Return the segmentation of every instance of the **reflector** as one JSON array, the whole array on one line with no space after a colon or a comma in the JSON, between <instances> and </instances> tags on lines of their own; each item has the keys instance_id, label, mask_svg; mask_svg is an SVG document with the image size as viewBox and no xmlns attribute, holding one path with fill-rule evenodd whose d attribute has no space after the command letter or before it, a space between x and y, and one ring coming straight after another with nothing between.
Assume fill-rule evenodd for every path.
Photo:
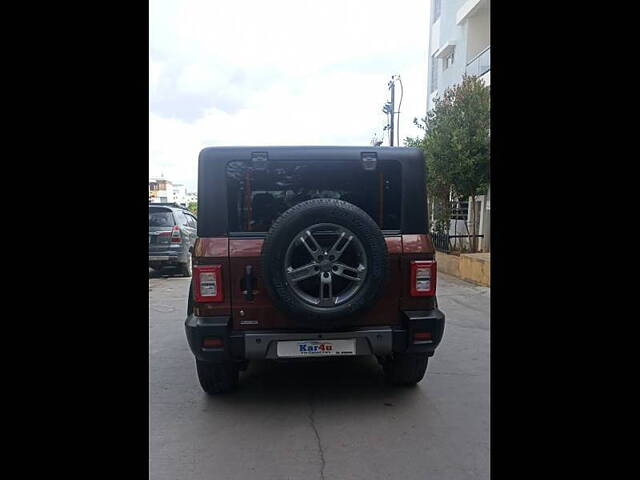
<instances>
[{"instance_id":1,"label":"reflector","mask_svg":"<svg viewBox=\"0 0 640 480\"><path fill-rule=\"evenodd\" d=\"M221 347L223 346L223 342L221 338L215 337L207 337L209 338L204 338L203 342L203 346L207 348L216 348Z\"/></svg>"},{"instance_id":2,"label":"reflector","mask_svg":"<svg viewBox=\"0 0 640 480\"><path fill-rule=\"evenodd\" d=\"M432 336L431 332L415 332L414 335L414 341L422 341L431 340Z\"/></svg>"}]
</instances>

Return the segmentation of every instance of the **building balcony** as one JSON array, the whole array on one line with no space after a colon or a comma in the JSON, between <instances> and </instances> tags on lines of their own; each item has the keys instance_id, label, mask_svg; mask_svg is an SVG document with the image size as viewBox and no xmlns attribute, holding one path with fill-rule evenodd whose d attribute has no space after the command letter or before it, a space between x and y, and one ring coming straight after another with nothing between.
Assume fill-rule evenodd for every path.
<instances>
[{"instance_id":1,"label":"building balcony","mask_svg":"<svg viewBox=\"0 0 640 480\"><path fill-rule=\"evenodd\" d=\"M467 0L456 13L456 24L459 25L468 20L472 17L483 11L487 11L490 7L490 0Z\"/></svg>"},{"instance_id":2,"label":"building balcony","mask_svg":"<svg viewBox=\"0 0 640 480\"><path fill-rule=\"evenodd\" d=\"M467 62L466 69L466 74L481 77L490 71L490 45L483 50L469 61Z\"/></svg>"},{"instance_id":3,"label":"building balcony","mask_svg":"<svg viewBox=\"0 0 640 480\"><path fill-rule=\"evenodd\" d=\"M437 58L445 58L452 54L454 52L456 45L456 41L454 40L449 40L437 50L436 51L436 52L432 54Z\"/></svg>"}]
</instances>

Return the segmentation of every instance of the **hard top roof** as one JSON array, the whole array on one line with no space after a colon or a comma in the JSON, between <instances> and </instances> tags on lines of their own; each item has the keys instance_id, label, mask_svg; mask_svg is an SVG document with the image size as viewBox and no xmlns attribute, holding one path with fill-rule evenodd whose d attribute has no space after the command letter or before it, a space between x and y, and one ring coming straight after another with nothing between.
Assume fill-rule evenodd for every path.
<instances>
[{"instance_id":1,"label":"hard top roof","mask_svg":"<svg viewBox=\"0 0 640 480\"><path fill-rule=\"evenodd\" d=\"M252 146L234 147L222 146L220 147L208 147L201 150L199 159L209 161L250 160L253 153L267 153L269 160L296 160L300 161L321 160L361 160L361 153L376 153L379 160L392 159L401 161L415 158L422 155L420 149L412 147L339 146Z\"/></svg>"}]
</instances>

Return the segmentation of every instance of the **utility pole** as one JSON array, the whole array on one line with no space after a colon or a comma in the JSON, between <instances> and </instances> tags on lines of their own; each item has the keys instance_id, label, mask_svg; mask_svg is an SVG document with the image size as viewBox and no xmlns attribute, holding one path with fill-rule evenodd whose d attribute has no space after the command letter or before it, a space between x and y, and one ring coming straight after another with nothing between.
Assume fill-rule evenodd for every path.
<instances>
[{"instance_id":1,"label":"utility pole","mask_svg":"<svg viewBox=\"0 0 640 480\"><path fill-rule=\"evenodd\" d=\"M395 86L394 79L393 75L391 80L388 85L391 91L390 120L390 146L394 146L394 128L395 98L394 96L395 92Z\"/></svg>"},{"instance_id":2,"label":"utility pole","mask_svg":"<svg viewBox=\"0 0 640 480\"><path fill-rule=\"evenodd\" d=\"M388 83L388 89L391 90L391 100L385 103L382 109L382 112L390 116L389 123L384 127L383 131L390 130L389 142L390 146L394 146L394 139L396 132L395 114L398 113L398 122L397 127L398 145L400 145L399 128L399 123L400 107L402 103L403 93L403 89L402 82L399 75L393 75ZM395 82L397 79L400 83L401 91L400 102L397 113L395 110Z\"/></svg>"},{"instance_id":3,"label":"utility pole","mask_svg":"<svg viewBox=\"0 0 640 480\"><path fill-rule=\"evenodd\" d=\"M400 146L400 110L403 98L403 88L402 81L399 74L394 77L400 82L400 99L398 107L397 116L397 126L396 130L397 134L397 145Z\"/></svg>"},{"instance_id":4,"label":"utility pole","mask_svg":"<svg viewBox=\"0 0 640 480\"><path fill-rule=\"evenodd\" d=\"M397 127L398 145L400 144L399 129L399 124L400 106L402 102L403 90L402 82L399 75L393 75L388 83L388 89L391 90L391 100L385 103L382 110L384 114L390 115L389 123L384 127L384 131L389 130L390 132L389 141L390 146L394 146L394 138L396 135L396 129L395 114L398 113L398 122ZM395 108L395 83L396 79L400 82L401 90L400 104L396 113Z\"/></svg>"}]
</instances>

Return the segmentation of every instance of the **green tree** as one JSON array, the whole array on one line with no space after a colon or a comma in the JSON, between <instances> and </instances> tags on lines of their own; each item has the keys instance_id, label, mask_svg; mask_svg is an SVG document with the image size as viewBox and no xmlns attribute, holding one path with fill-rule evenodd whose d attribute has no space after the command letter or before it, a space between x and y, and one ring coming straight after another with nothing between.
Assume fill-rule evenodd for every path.
<instances>
[{"instance_id":1,"label":"green tree","mask_svg":"<svg viewBox=\"0 0 640 480\"><path fill-rule=\"evenodd\" d=\"M193 214L197 216L197 202L190 202L188 205L187 209L193 213Z\"/></svg>"},{"instance_id":2,"label":"green tree","mask_svg":"<svg viewBox=\"0 0 640 480\"><path fill-rule=\"evenodd\" d=\"M450 212L450 198L471 198L475 207L475 196L486 193L490 179L490 97L489 88L476 77L465 75L461 83L446 89L442 96L435 99L433 108L421 122L414 118L414 123L425 131L424 136L405 140L405 145L420 147L424 152L427 174L427 185L436 222L434 229L441 232L448 231ZM475 236L475 208L471 208L473 232Z\"/></svg>"}]
</instances>

